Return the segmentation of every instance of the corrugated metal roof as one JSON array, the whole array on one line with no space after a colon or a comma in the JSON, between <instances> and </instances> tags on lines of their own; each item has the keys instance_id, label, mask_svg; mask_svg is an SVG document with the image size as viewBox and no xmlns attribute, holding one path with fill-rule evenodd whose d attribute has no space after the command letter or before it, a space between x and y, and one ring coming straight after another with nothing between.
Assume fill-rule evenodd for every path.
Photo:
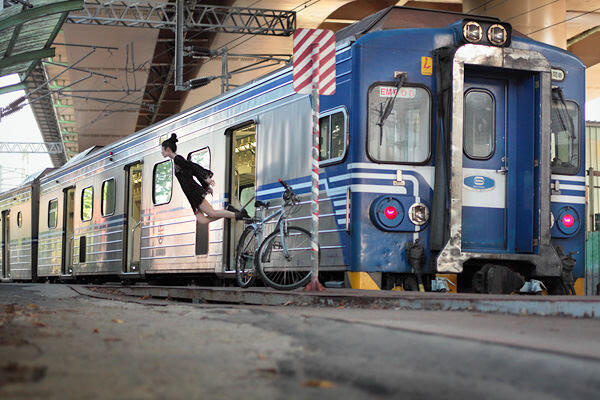
<instances>
[{"instance_id":1,"label":"corrugated metal roof","mask_svg":"<svg viewBox=\"0 0 600 400\"><path fill-rule=\"evenodd\" d=\"M0 76L19 73L23 82L35 117L45 142L56 142L62 140L58 123L46 83L48 78L39 60L54 55L54 50L50 47L66 18L69 11L83 8L83 0L29 0L30 7L21 4L17 4L0 10ZM54 166L58 167L66 162L66 154L52 154L51 159ZM23 85L13 85L14 89L20 89ZM4 91L14 90L8 87Z\"/></svg>"},{"instance_id":2,"label":"corrugated metal roof","mask_svg":"<svg viewBox=\"0 0 600 400\"><path fill-rule=\"evenodd\" d=\"M54 54L50 46L67 16L69 11L83 8L83 0L30 0L29 3L34 7L29 7L19 4L0 10L0 76L16 73L20 73L22 80L26 78L41 58L48 57Z\"/></svg>"}]
</instances>

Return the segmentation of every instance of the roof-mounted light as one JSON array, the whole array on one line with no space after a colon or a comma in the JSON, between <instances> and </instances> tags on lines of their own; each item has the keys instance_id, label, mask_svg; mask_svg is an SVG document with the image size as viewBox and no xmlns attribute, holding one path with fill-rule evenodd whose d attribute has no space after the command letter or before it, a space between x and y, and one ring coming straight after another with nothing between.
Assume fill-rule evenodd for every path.
<instances>
[{"instance_id":1,"label":"roof-mounted light","mask_svg":"<svg viewBox=\"0 0 600 400\"><path fill-rule=\"evenodd\" d=\"M466 40L471 43L476 43L480 42L483 36L483 30L482 26L478 23L474 21L470 21L465 23L463 27L463 35Z\"/></svg>"},{"instance_id":2,"label":"roof-mounted light","mask_svg":"<svg viewBox=\"0 0 600 400\"><path fill-rule=\"evenodd\" d=\"M497 46L502 46L507 42L508 38L508 33L505 27L499 24L494 24L489 27L487 32L487 36L490 43Z\"/></svg>"}]
</instances>

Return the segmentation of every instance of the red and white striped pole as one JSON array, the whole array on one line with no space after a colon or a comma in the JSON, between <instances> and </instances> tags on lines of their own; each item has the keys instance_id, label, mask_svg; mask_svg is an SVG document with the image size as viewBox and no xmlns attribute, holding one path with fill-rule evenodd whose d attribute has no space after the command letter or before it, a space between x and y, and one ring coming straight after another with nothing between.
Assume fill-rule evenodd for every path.
<instances>
[{"instance_id":1,"label":"red and white striped pole","mask_svg":"<svg viewBox=\"0 0 600 400\"><path fill-rule=\"evenodd\" d=\"M319 147L320 143L319 122L319 94L330 95L335 93L336 84L335 55L335 36L332 32L327 30L298 28L294 34L293 88L297 93L312 94L312 163L311 174L312 180L311 213L312 218L311 241L311 282L306 286L305 291L326 290L319 282L319 193L319 158L320 154Z\"/></svg>"},{"instance_id":2,"label":"red and white striped pole","mask_svg":"<svg viewBox=\"0 0 600 400\"><path fill-rule=\"evenodd\" d=\"M306 291L321 291L325 290L318 280L319 268L319 241L318 237L319 231L319 149L320 142L319 111L319 48L318 43L313 43L311 56L312 60L312 121L313 128L312 141L312 185L311 210L312 218L311 241L311 281L305 288Z\"/></svg>"}]
</instances>

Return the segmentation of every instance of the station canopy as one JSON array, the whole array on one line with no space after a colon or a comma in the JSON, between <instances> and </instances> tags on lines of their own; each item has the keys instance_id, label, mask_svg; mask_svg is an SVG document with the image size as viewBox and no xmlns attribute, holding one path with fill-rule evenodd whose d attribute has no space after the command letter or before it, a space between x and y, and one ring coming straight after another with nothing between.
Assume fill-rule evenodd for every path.
<instances>
[{"instance_id":1,"label":"station canopy","mask_svg":"<svg viewBox=\"0 0 600 400\"><path fill-rule=\"evenodd\" d=\"M0 0L0 76L18 73L22 82L29 76L41 59L54 56L54 49L50 47L70 11L83 8L83 0ZM25 85L22 83L0 88L0 94L14 90L25 89Z\"/></svg>"}]
</instances>

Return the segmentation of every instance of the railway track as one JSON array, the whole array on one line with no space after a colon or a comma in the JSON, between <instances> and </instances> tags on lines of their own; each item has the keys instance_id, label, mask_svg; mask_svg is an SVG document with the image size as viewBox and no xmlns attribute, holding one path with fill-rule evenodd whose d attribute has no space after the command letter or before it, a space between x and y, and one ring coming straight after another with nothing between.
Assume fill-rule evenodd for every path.
<instances>
[{"instance_id":1,"label":"railway track","mask_svg":"<svg viewBox=\"0 0 600 400\"><path fill-rule=\"evenodd\" d=\"M266 288L208 287L189 286L111 285L71 285L78 293L100 297L115 297L150 300L167 299L196 303L212 302L217 303L280 306L346 307L388 309L451 311L470 311L519 315L555 316L600 319L600 297L504 295L495 295L418 292L373 291L346 289L331 289L325 292L310 292L296 291L282 292Z\"/></svg>"}]
</instances>

